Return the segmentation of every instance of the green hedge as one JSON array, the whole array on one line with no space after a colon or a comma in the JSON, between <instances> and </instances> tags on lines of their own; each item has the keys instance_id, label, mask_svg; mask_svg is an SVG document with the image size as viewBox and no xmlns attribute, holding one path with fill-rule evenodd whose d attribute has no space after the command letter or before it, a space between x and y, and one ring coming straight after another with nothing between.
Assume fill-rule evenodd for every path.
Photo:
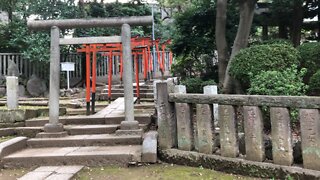
<instances>
[{"instance_id":1,"label":"green hedge","mask_svg":"<svg viewBox=\"0 0 320 180\"><path fill-rule=\"evenodd\" d=\"M244 87L248 88L250 81L250 77L254 77L263 71L275 71L279 70L280 71L286 68L290 68L292 64L293 65L298 65L300 56L298 51L292 46L285 44L269 44L265 45L258 45L247 48L242 50L236 55L231 64L230 73L232 76L241 81Z\"/></svg>"},{"instance_id":2,"label":"green hedge","mask_svg":"<svg viewBox=\"0 0 320 180\"><path fill-rule=\"evenodd\" d=\"M209 85L216 85L215 81L213 80L204 81L200 78L196 78L198 77L194 78L188 78L184 80L181 81L181 84L186 86L187 93L203 93L203 87Z\"/></svg>"},{"instance_id":3,"label":"green hedge","mask_svg":"<svg viewBox=\"0 0 320 180\"><path fill-rule=\"evenodd\" d=\"M309 83L311 77L316 73L319 68L320 70L320 42L313 42L309 43L305 43L301 45L298 48L298 52L299 50L301 58L300 61L300 67L302 68L306 68L307 70L307 72L304 78L304 82L307 83Z\"/></svg>"},{"instance_id":4,"label":"green hedge","mask_svg":"<svg viewBox=\"0 0 320 180\"><path fill-rule=\"evenodd\" d=\"M319 96L320 94L320 68L310 79L309 88L310 86L309 90L309 94L311 95L314 95Z\"/></svg>"}]
</instances>

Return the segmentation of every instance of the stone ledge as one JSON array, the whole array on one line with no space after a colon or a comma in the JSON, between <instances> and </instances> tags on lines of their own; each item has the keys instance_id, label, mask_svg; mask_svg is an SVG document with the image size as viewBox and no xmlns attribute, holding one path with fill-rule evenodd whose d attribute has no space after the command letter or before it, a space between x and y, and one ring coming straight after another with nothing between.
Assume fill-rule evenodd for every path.
<instances>
[{"instance_id":1,"label":"stone ledge","mask_svg":"<svg viewBox=\"0 0 320 180\"><path fill-rule=\"evenodd\" d=\"M27 142L26 144L27 138L25 137L18 137L11 139L7 141L0 143L0 158L2 159L3 157L15 152L22 149L27 147Z\"/></svg>"},{"instance_id":2,"label":"stone ledge","mask_svg":"<svg viewBox=\"0 0 320 180\"><path fill-rule=\"evenodd\" d=\"M272 164L271 163L259 162L250 161L238 158L229 158L215 155L211 155L195 152L176 150L178 149L169 149L165 150L159 150L159 157L162 161L182 165L186 165L190 166L197 167L201 166L205 168L209 168L218 171L224 171L222 172L237 174L250 176L264 178L269 178L284 179L290 175L293 179L305 179L307 180L320 179L320 171L311 170L295 166L284 166Z\"/></svg>"}]
</instances>

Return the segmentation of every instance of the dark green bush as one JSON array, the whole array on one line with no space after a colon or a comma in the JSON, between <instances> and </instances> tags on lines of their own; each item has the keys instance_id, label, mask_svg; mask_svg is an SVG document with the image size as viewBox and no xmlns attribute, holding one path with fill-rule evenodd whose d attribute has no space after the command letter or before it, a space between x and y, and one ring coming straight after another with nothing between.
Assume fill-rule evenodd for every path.
<instances>
[{"instance_id":1,"label":"dark green bush","mask_svg":"<svg viewBox=\"0 0 320 180\"><path fill-rule=\"evenodd\" d=\"M204 81L200 78L196 78L198 77L194 78L188 78L184 80L181 81L181 84L186 86L187 92L188 93L203 93L203 87L209 85L216 85L215 81L213 80Z\"/></svg>"},{"instance_id":2,"label":"dark green bush","mask_svg":"<svg viewBox=\"0 0 320 180\"><path fill-rule=\"evenodd\" d=\"M286 39L269 39L271 40L259 41L255 42L250 45L263 45L278 44L283 44L291 46L293 46L292 42Z\"/></svg>"},{"instance_id":3,"label":"dark green bush","mask_svg":"<svg viewBox=\"0 0 320 180\"><path fill-rule=\"evenodd\" d=\"M299 54L297 50L292 46L284 44L271 44L267 45L259 45L250 47L242 50L236 55L231 64L230 74L241 82L244 88L248 88L250 81L250 77L254 77L262 71L273 71L282 70L288 68L292 65L298 65L299 61Z\"/></svg>"},{"instance_id":4,"label":"dark green bush","mask_svg":"<svg viewBox=\"0 0 320 180\"><path fill-rule=\"evenodd\" d=\"M310 78L309 89L309 93L310 95L314 95L319 96L320 94L320 69Z\"/></svg>"},{"instance_id":5,"label":"dark green bush","mask_svg":"<svg viewBox=\"0 0 320 180\"><path fill-rule=\"evenodd\" d=\"M298 52L299 50L301 58L300 61L300 67L302 68L306 68L307 70L307 72L304 78L304 82L307 83L309 83L311 76L316 73L319 68L320 70L320 42L313 42L309 43L305 43L301 45L298 48Z\"/></svg>"},{"instance_id":6,"label":"dark green bush","mask_svg":"<svg viewBox=\"0 0 320 180\"><path fill-rule=\"evenodd\" d=\"M299 73L296 66L292 66L291 68L288 68L283 71L263 71L257 75L251 78L250 88L248 90L249 94L264 95L278 95L295 96L299 96L304 95L308 87L308 86L304 84L302 79L306 71L306 69L302 69Z\"/></svg>"}]
</instances>

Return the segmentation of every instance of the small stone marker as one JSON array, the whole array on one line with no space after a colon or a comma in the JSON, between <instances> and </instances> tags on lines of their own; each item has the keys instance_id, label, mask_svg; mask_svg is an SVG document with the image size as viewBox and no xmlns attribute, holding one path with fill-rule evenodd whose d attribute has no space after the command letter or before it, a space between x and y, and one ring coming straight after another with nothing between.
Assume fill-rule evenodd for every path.
<instances>
[{"instance_id":1,"label":"small stone marker","mask_svg":"<svg viewBox=\"0 0 320 180\"><path fill-rule=\"evenodd\" d=\"M306 168L320 171L320 121L319 110L317 109L300 109L299 115L300 117L301 134L302 144L302 150L303 164L304 168Z\"/></svg>"},{"instance_id":2,"label":"small stone marker","mask_svg":"<svg viewBox=\"0 0 320 180\"><path fill-rule=\"evenodd\" d=\"M7 100L7 105L8 109L17 109L18 107L18 99L19 95L18 93L19 89L18 84L18 77L14 76L7 76L6 80Z\"/></svg>"},{"instance_id":3,"label":"small stone marker","mask_svg":"<svg viewBox=\"0 0 320 180\"><path fill-rule=\"evenodd\" d=\"M44 94L47 90L47 88L44 82L39 78L35 75L32 75L30 79L28 80L27 85L27 90L29 94L35 97L38 97Z\"/></svg>"},{"instance_id":4,"label":"small stone marker","mask_svg":"<svg viewBox=\"0 0 320 180\"><path fill-rule=\"evenodd\" d=\"M220 132L221 151L221 155L225 157L230 157L234 158L238 156L239 152L239 148L237 134L237 130L235 116L235 111L233 106L229 105L219 105L218 110L219 108L219 116Z\"/></svg>"},{"instance_id":5,"label":"small stone marker","mask_svg":"<svg viewBox=\"0 0 320 180\"><path fill-rule=\"evenodd\" d=\"M254 161L258 161L261 162L265 160L265 151L263 135L263 123L262 114L260 108L256 106L245 106L243 107L244 115L244 123L245 139L246 155L246 159Z\"/></svg>"},{"instance_id":6,"label":"small stone marker","mask_svg":"<svg viewBox=\"0 0 320 180\"><path fill-rule=\"evenodd\" d=\"M279 108L271 107L270 109L271 125L272 131L271 129L272 137L272 148L273 162L276 164L282 165L291 166L293 162L293 154L292 141L291 134L290 121L290 117L289 110L286 108Z\"/></svg>"},{"instance_id":7,"label":"small stone marker","mask_svg":"<svg viewBox=\"0 0 320 180\"><path fill-rule=\"evenodd\" d=\"M146 133L145 134L142 146L142 162L155 163L157 162L157 138L158 134L157 131L148 131L150 132Z\"/></svg>"},{"instance_id":8,"label":"small stone marker","mask_svg":"<svg viewBox=\"0 0 320 180\"><path fill-rule=\"evenodd\" d=\"M178 149L187 151L191 151L193 147L193 135L192 118L193 114L192 112L192 108L191 104L183 103L175 103L176 116L177 122L177 131L178 145ZM175 93L179 93L184 94L186 93L186 86L182 85L176 85L175 88Z\"/></svg>"},{"instance_id":9,"label":"small stone marker","mask_svg":"<svg viewBox=\"0 0 320 180\"><path fill-rule=\"evenodd\" d=\"M18 66L13 62L15 61L9 60L8 61L8 67L7 71L8 71L7 75L10 76L14 76L19 77L19 71Z\"/></svg>"},{"instance_id":10,"label":"small stone marker","mask_svg":"<svg viewBox=\"0 0 320 180\"><path fill-rule=\"evenodd\" d=\"M218 93L218 89L216 85L207 85L209 86L205 86L204 89L204 94L209 95L217 95ZM218 104L213 104L213 112L214 122L214 126L215 128L219 127L218 122Z\"/></svg>"}]
</instances>

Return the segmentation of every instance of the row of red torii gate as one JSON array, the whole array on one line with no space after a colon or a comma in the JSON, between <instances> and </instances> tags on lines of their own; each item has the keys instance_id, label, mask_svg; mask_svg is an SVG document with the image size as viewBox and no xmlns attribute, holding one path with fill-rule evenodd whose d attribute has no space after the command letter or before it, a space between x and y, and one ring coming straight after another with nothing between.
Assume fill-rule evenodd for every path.
<instances>
[{"instance_id":1,"label":"row of red torii gate","mask_svg":"<svg viewBox=\"0 0 320 180\"><path fill-rule=\"evenodd\" d=\"M143 74L143 78L145 82L153 78L153 73L158 70L159 70L163 79L164 72L170 70L173 60L173 55L171 51L166 47L171 43L171 39L161 43L161 39L157 39L153 41L150 37L131 37L131 45L133 60L133 69L135 69L135 78L136 86L137 98L140 99L140 88L139 83L140 76L139 75L140 69ZM121 42L114 42L112 43L84 44L79 48L78 47L77 52L86 53L86 101L90 103L90 95L92 92L93 99L95 98L97 77L97 53L103 56L106 56L107 63L108 85L108 99L111 100L111 92L113 77L113 67L117 65L113 63L113 57L119 57L120 62L119 67L120 76L120 80L122 83L123 69L123 63L127 63L123 60L122 51L122 46Z\"/></svg>"}]
</instances>

